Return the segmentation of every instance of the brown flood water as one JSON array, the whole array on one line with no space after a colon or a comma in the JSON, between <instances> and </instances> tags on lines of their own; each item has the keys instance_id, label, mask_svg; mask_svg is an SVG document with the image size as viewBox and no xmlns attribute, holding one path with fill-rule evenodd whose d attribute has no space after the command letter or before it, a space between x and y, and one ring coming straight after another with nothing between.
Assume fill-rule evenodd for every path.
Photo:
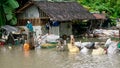
<instances>
[{"instance_id":1,"label":"brown flood water","mask_svg":"<svg viewBox=\"0 0 120 68\"><path fill-rule=\"evenodd\" d=\"M25 52L24 50L23 52L22 46L12 46L12 48L11 48L7 46L3 46L5 47L0 46L0 68L120 68L120 53L118 53L114 55L107 55L93 56L89 54L88 55L84 55L80 53L74 54L72 54L67 51L60 52L56 51L56 49L55 48L47 49L37 49Z\"/></svg>"}]
</instances>

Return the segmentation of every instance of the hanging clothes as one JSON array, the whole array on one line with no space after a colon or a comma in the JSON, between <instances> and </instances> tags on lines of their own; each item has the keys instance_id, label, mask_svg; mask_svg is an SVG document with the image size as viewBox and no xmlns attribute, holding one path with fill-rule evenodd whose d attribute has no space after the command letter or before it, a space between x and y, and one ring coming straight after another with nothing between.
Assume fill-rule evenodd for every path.
<instances>
[{"instance_id":1,"label":"hanging clothes","mask_svg":"<svg viewBox=\"0 0 120 68\"><path fill-rule=\"evenodd\" d=\"M52 26L59 26L60 23L57 21L53 21Z\"/></svg>"}]
</instances>

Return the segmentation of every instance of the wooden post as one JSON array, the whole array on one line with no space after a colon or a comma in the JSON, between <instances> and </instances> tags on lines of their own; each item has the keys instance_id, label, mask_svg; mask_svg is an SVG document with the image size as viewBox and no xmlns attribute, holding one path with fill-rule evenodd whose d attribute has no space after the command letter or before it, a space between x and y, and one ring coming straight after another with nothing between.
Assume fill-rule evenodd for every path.
<instances>
[{"instance_id":1,"label":"wooden post","mask_svg":"<svg viewBox=\"0 0 120 68\"><path fill-rule=\"evenodd\" d=\"M29 41L30 49L34 49L34 39L33 35L34 33L33 32L29 32L29 40L28 38Z\"/></svg>"},{"instance_id":2,"label":"wooden post","mask_svg":"<svg viewBox=\"0 0 120 68\"><path fill-rule=\"evenodd\" d=\"M101 18L100 23L99 29L100 28L101 30L102 26L103 20Z\"/></svg>"},{"instance_id":3,"label":"wooden post","mask_svg":"<svg viewBox=\"0 0 120 68\"><path fill-rule=\"evenodd\" d=\"M89 30L90 32L92 28L92 24L93 24L91 19L90 23L91 22Z\"/></svg>"}]
</instances>

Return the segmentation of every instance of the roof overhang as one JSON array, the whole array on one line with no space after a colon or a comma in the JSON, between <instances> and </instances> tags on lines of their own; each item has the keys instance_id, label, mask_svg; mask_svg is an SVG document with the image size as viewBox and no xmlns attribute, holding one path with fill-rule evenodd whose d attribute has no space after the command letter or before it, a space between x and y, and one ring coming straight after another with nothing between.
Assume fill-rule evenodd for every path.
<instances>
[{"instance_id":1,"label":"roof overhang","mask_svg":"<svg viewBox=\"0 0 120 68\"><path fill-rule=\"evenodd\" d=\"M30 1L28 2L23 6L22 6L19 8L18 9L15 13L22 13L24 9L28 8L29 6L33 5L33 2Z\"/></svg>"}]
</instances>

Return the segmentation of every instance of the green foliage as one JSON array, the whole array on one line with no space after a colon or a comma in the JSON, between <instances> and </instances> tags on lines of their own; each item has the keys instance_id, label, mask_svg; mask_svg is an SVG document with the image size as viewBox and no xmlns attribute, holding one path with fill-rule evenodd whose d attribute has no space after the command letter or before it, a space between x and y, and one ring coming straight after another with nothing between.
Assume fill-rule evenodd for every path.
<instances>
[{"instance_id":1,"label":"green foliage","mask_svg":"<svg viewBox=\"0 0 120 68\"><path fill-rule=\"evenodd\" d=\"M47 1L58 2L67 2L74 1L78 1L76 0L49 0Z\"/></svg>"},{"instance_id":2,"label":"green foliage","mask_svg":"<svg viewBox=\"0 0 120 68\"><path fill-rule=\"evenodd\" d=\"M87 9L91 12L99 12L106 11L107 16L108 16L112 19L113 19L113 24L115 24L115 21L114 21L116 18L120 18L120 6L119 8L120 4L120 0L77 0L77 2L83 5L85 5L85 9L87 6ZM89 10L88 8L89 6Z\"/></svg>"},{"instance_id":3,"label":"green foliage","mask_svg":"<svg viewBox=\"0 0 120 68\"><path fill-rule=\"evenodd\" d=\"M0 6L1 10L0 8L0 26L5 24L6 20L5 19L5 15L1 12L3 12L3 10Z\"/></svg>"},{"instance_id":4,"label":"green foliage","mask_svg":"<svg viewBox=\"0 0 120 68\"><path fill-rule=\"evenodd\" d=\"M15 15L14 10L19 7L19 5L17 1L15 0L0 0L0 26L7 24L15 25L17 22L16 16Z\"/></svg>"}]
</instances>

